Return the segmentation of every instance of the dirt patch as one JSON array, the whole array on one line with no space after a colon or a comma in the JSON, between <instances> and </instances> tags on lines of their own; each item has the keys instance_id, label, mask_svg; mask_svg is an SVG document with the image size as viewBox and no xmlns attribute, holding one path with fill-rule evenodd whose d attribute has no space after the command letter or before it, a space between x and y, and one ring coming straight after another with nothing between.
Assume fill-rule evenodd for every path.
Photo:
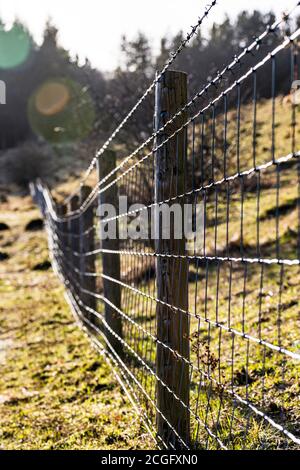
<instances>
[{"instance_id":1,"label":"dirt patch","mask_svg":"<svg viewBox=\"0 0 300 470\"><path fill-rule=\"evenodd\" d=\"M0 222L0 231L6 231L10 229L10 228L6 223L2 222Z\"/></svg>"},{"instance_id":2,"label":"dirt patch","mask_svg":"<svg viewBox=\"0 0 300 470\"><path fill-rule=\"evenodd\" d=\"M9 255L8 254L4 252L0 252L0 262L3 261L7 260L9 257Z\"/></svg>"},{"instance_id":3,"label":"dirt patch","mask_svg":"<svg viewBox=\"0 0 300 470\"><path fill-rule=\"evenodd\" d=\"M32 269L34 271L46 271L50 269L51 269L51 264L49 260L45 260L47 261L44 261L35 265Z\"/></svg>"},{"instance_id":4,"label":"dirt patch","mask_svg":"<svg viewBox=\"0 0 300 470\"><path fill-rule=\"evenodd\" d=\"M30 232L38 231L43 230L44 224L42 219L33 219L35 220L31 220L27 225L26 224L25 231Z\"/></svg>"},{"instance_id":5,"label":"dirt patch","mask_svg":"<svg viewBox=\"0 0 300 470\"><path fill-rule=\"evenodd\" d=\"M6 339L4 340L0 340L0 364L4 364L5 363L6 355L6 351L11 347L13 343L12 339Z\"/></svg>"}]
</instances>

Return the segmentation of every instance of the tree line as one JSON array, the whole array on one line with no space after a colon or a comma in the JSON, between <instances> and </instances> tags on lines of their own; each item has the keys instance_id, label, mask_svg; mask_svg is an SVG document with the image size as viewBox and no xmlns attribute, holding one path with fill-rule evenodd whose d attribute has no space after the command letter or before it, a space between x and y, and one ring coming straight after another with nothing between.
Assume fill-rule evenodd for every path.
<instances>
[{"instance_id":1,"label":"tree line","mask_svg":"<svg viewBox=\"0 0 300 470\"><path fill-rule=\"evenodd\" d=\"M161 69L169 57L171 52L175 50L184 38L184 34L180 32L172 38L162 37L159 54L154 56L149 39L141 32L132 40L122 37L120 49L122 64L109 74L95 69L87 58L83 65L79 63L78 57L72 58L69 52L60 46L57 39L58 30L49 21L45 28L42 46L37 45L25 25L18 21L14 23L30 37L31 45L29 56L23 64L9 69L0 69L0 78L5 81L7 88L7 106L0 106L0 145L3 149L16 146L25 141L36 138L28 120L28 101L36 89L49 78L62 77L69 77L87 89L92 99L95 111L95 123L91 131L97 138L99 144L107 138L143 93L147 86L152 81L156 71ZM276 16L271 12L264 14L258 11L249 12L243 11L234 19L226 18L219 24L214 23L206 37L199 33L184 51L178 56L173 67L187 72L189 77L189 90L192 95L206 84L248 44L274 22ZM118 138L121 144L126 144L126 150L132 149L152 132L153 120L153 97L150 96ZM255 63L276 45L288 31L289 23L285 23L285 28L269 35L267 40L254 52L255 58L250 53L238 67L248 67ZM288 56L283 54L280 58L281 63L277 63L276 93L288 94L291 79L286 75ZM271 95L270 70L266 68L259 78L257 85L257 98L267 98ZM0 21L0 29L4 30L4 23Z\"/></svg>"}]
</instances>

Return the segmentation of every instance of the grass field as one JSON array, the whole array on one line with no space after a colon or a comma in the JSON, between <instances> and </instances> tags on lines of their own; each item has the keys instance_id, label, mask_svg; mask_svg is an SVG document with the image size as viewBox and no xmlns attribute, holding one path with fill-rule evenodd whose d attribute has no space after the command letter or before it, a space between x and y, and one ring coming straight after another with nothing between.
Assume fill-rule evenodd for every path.
<instances>
[{"instance_id":1,"label":"grass field","mask_svg":"<svg viewBox=\"0 0 300 470\"><path fill-rule=\"evenodd\" d=\"M205 448L215 449L220 447L216 437L227 447L235 449L277 449L298 447L281 432L240 401L234 399L231 393L247 402L283 428L299 437L300 401L299 377L300 373L299 360L272 349L270 345L299 355L299 302L298 287L300 279L299 264L289 265L287 261L297 261L299 254L299 162L295 159L279 165L272 165L250 174L206 191L206 205L205 256L213 258L208 262L202 259L203 251L198 251L199 261L189 260L189 303L191 360L193 372L191 382L191 411L200 417L201 425L192 414L192 439ZM123 318L126 342L150 368L155 369L156 344L149 333L156 334L155 310L156 304L155 282L150 273L150 260L121 254L124 282L130 287L123 290L123 311L136 322L135 326ZM245 105L241 111L239 159L241 172L272 161L272 101L266 100L257 105L256 113L255 156L253 152L253 106ZM298 107L293 117L291 106L278 96L275 103L274 140L276 158L284 157L299 148L300 132ZM235 110L228 113L227 144L227 176L238 173ZM133 371L155 400L155 380L144 364L135 362ZM224 115L216 125L216 132L222 143L216 150L216 159L222 162L224 148L222 141ZM224 173L222 165L214 171L215 181L222 180ZM132 251L149 251L149 247L137 242ZM241 261L242 259L273 260L273 264ZM155 410L146 399L146 407L153 421ZM294 135L291 125L292 116L296 122ZM131 290L130 285L144 294L147 298ZM141 270L145 269L144 280L139 279ZM205 128L209 132L212 124L208 121ZM196 136L201 135L200 128L196 126ZM201 202L203 196L200 191L197 203ZM205 425L213 435L208 436ZM232 336L232 330L241 334ZM239 259L231 262L225 258ZM276 259L285 261L282 265Z\"/></svg>"},{"instance_id":2,"label":"grass field","mask_svg":"<svg viewBox=\"0 0 300 470\"><path fill-rule=\"evenodd\" d=\"M8 204L3 204L1 219L10 226L11 230L0 233L0 251L9 257L0 262L0 347L0 359L3 372L0 378L0 436L2 448L120 448L152 448L153 444L103 359L91 347L89 342L75 324L63 297L64 290L49 267L45 232L24 232L26 223L39 215L30 200L10 197ZM189 298L191 361L195 367L191 382L191 408L225 445L235 449L250 448L277 449L295 446L287 441L284 435L237 403L226 391L230 390L263 411L278 424L299 436L300 409L299 362L239 336L233 346L232 335L225 329L230 328L299 354L299 266L264 265L236 263L212 262L208 265L190 261ZM241 229L241 187L235 182L229 183L230 207L227 213L226 191L219 189L217 213L215 191L208 192L206 203L208 222L206 230L206 255L240 257L253 258L297 259L299 239L299 179L296 162L281 165L280 172L273 166L261 172L259 187L256 172L245 178L243 192L243 223ZM139 326L155 335L155 302L147 301L135 292L123 289L123 309ZM264 101L257 106L256 164L260 165L271 160L272 102ZM288 155L292 151L291 111L280 96L276 101L275 144L277 157ZM156 345L141 329L124 320L124 337L132 349L154 368ZM252 117L253 109L247 105L241 111L240 171L253 167L252 141L253 137ZM155 281L153 275L134 276L142 270L138 260L132 262L122 255L123 281L149 296L155 297ZM236 173L235 113L228 114L228 176ZM130 365L136 375L155 399L155 381L144 366L133 361ZM218 448L215 439L207 437L206 431L192 417L192 439L211 449ZM76 183L76 177L57 186L57 192L67 195ZM300 130L297 125L294 140L296 151L299 147ZM154 421L155 411L146 399L147 412ZM209 375L210 379L204 380L197 368ZM215 179L223 176L216 170ZM93 174L90 183L96 181Z\"/></svg>"},{"instance_id":3,"label":"grass field","mask_svg":"<svg viewBox=\"0 0 300 470\"><path fill-rule=\"evenodd\" d=\"M104 359L93 349L83 333L74 322L68 306L64 299L64 290L49 266L46 237L43 231L25 232L25 226L29 221L38 217L39 213L28 198L12 198L1 207L1 220L10 226L10 231L0 232L0 251L10 256L0 264L0 449L136 449L151 448L153 444Z\"/></svg>"}]
</instances>

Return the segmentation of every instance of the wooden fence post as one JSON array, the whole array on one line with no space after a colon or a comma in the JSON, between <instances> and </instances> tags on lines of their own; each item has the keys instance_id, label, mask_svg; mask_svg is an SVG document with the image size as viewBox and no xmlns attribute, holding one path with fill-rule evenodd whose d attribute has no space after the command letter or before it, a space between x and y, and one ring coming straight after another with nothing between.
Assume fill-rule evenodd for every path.
<instances>
[{"instance_id":1,"label":"wooden fence post","mask_svg":"<svg viewBox=\"0 0 300 470\"><path fill-rule=\"evenodd\" d=\"M160 412L156 416L158 434L165 442L178 448L182 448L182 441L188 444L190 437L190 424L189 401L190 386L189 381L189 318L187 314L188 308L188 262L186 258L157 257L156 263L157 293L158 300L157 307L157 339L167 347L158 343L156 364L158 377L161 381L157 381L157 407ZM155 152L155 199L156 207L162 202L185 192L185 169L187 153L187 133L185 128L180 131L165 144ZM155 107L155 130L157 131L187 103L187 76L184 72L167 71L159 80L156 86ZM162 219L156 216L156 234L156 254L185 255L186 251L184 233L181 240L174 239L174 220L170 219L170 238L164 240L162 236ZM187 119L187 113L183 112L156 137L155 147L159 146L185 123ZM183 208L184 202L184 197L172 202L182 206L182 225L184 218ZM173 309L165 304L173 305ZM168 392L167 387L173 392Z\"/></svg>"},{"instance_id":2,"label":"wooden fence post","mask_svg":"<svg viewBox=\"0 0 300 470\"><path fill-rule=\"evenodd\" d=\"M121 317L117 310L121 308L121 287L118 283L120 280L120 273L119 234L118 219L116 219L116 238L101 239L102 257L102 269L103 275L107 277L103 277L103 287L104 297L116 307L114 308L107 303L104 304L105 314L105 319L110 328L122 339L122 322ZM116 167L116 155L114 151L106 150L98 159L98 168L99 182L107 177ZM117 184L113 184L109 188L102 192L100 186L99 203L99 207L104 204L110 204L115 208L117 216L119 211L118 188ZM118 338L117 338L107 330L106 333L108 340L112 347L112 349L120 355L123 349L122 344ZM108 178L103 184L103 188L117 177L114 173L111 178ZM108 276L118 282L107 279Z\"/></svg>"},{"instance_id":3,"label":"wooden fence post","mask_svg":"<svg viewBox=\"0 0 300 470\"><path fill-rule=\"evenodd\" d=\"M96 258L94 254L85 257L84 253L89 253L93 252L95 247L94 238L94 205L92 204L84 210L80 218L80 284L82 289L80 297L83 303L88 307L95 311L97 307L97 301L96 297L85 292L83 290L96 294L96 277L90 274L95 274L96 270L95 260ZM80 206L84 203L92 191L90 187L82 185L80 193ZM85 314L91 323L96 323L96 318L92 313L85 310Z\"/></svg>"},{"instance_id":4,"label":"wooden fence post","mask_svg":"<svg viewBox=\"0 0 300 470\"><path fill-rule=\"evenodd\" d=\"M68 240L68 225L67 221L59 221L56 223L57 231L57 235L59 246L58 248L60 253L59 256L60 263L60 267L65 277L68 271L68 267L66 263L67 250ZM63 204L57 204L56 212L59 217L64 217L67 212L67 206Z\"/></svg>"},{"instance_id":5,"label":"wooden fence post","mask_svg":"<svg viewBox=\"0 0 300 470\"><path fill-rule=\"evenodd\" d=\"M80 298L81 297L79 281L80 258L77 253L79 253L80 249L80 237L79 239L80 232L79 217L73 217L75 218L70 217L68 220L68 234L69 232L68 241L68 261L69 265L68 268L70 284L73 288L74 293ZM70 199L68 206L68 211L72 212L76 211L79 207L79 198L77 194Z\"/></svg>"}]
</instances>

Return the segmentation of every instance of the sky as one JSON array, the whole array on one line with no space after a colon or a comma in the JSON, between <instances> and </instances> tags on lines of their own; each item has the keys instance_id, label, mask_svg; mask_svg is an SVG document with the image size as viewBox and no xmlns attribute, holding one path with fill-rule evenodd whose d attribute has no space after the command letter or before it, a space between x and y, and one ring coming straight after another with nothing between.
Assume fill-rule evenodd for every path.
<instances>
[{"instance_id":1,"label":"sky","mask_svg":"<svg viewBox=\"0 0 300 470\"><path fill-rule=\"evenodd\" d=\"M73 56L77 53L82 62L87 56L93 65L104 71L112 71L120 62L120 41L123 34L132 39L138 31L143 31L150 38L154 51L158 50L161 36L175 34L180 30L187 32L197 22L197 18L202 14L206 5L212 0L86 0L82 1L60 0L2 0L0 7L0 16L8 26L16 17L23 21L29 28L38 44L42 42L42 35L45 23L50 17L59 30L59 41L62 46L70 51ZM240 11L244 9L248 10L259 9L264 12L272 9L276 13L280 14L296 4L296 0L223 0L218 0L208 19L203 25L202 31L205 33L214 21L221 21L226 13L233 18Z\"/></svg>"}]
</instances>

